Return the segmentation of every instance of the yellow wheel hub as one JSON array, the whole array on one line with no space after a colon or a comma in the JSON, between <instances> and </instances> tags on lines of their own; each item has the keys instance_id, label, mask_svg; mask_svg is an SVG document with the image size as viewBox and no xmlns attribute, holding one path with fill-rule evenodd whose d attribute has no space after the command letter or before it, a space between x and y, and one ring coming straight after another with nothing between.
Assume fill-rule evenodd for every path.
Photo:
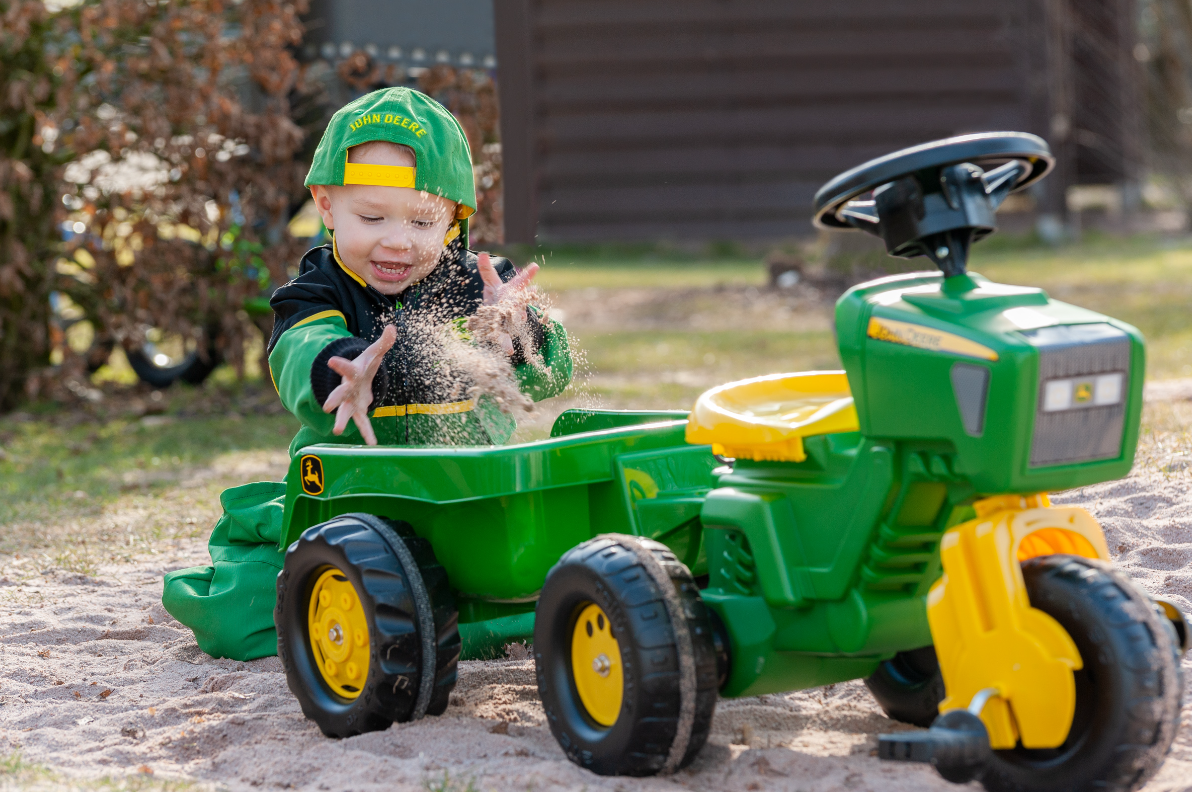
<instances>
[{"instance_id":1,"label":"yellow wheel hub","mask_svg":"<svg viewBox=\"0 0 1192 792\"><path fill-rule=\"evenodd\" d=\"M584 709L597 724L608 727L613 725L619 716L623 699L623 669L619 644L613 635L608 618L597 604L588 604L580 614L573 631L571 650L572 669L577 691Z\"/></svg>"},{"instance_id":2,"label":"yellow wheel hub","mask_svg":"<svg viewBox=\"0 0 1192 792\"><path fill-rule=\"evenodd\" d=\"M311 593L308 610L308 633L318 669L325 683L337 694L347 699L354 699L359 696L369 668L370 642L365 613L355 589L342 572L334 567L325 570L318 578Z\"/></svg>"}]
</instances>

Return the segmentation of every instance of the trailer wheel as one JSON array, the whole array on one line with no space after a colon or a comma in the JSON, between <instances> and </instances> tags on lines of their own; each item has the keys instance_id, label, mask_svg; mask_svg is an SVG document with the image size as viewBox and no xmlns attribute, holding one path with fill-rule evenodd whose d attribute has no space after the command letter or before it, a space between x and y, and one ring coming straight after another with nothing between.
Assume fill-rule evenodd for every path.
<instances>
[{"instance_id":1,"label":"trailer wheel","mask_svg":"<svg viewBox=\"0 0 1192 792\"><path fill-rule=\"evenodd\" d=\"M534 646L539 693L553 734L570 760L601 775L646 775L673 772L691 762L707 740L717 695L717 665L710 618L688 569L664 545L651 540L621 535L605 535L585 542L565 554L547 576L536 611Z\"/></svg>"},{"instance_id":2,"label":"trailer wheel","mask_svg":"<svg viewBox=\"0 0 1192 792\"><path fill-rule=\"evenodd\" d=\"M898 653L892 658L883 662L871 676L863 681L888 717L895 720L927 728L932 724L939 713L938 706L945 695L945 687L933 645Z\"/></svg>"},{"instance_id":3,"label":"trailer wheel","mask_svg":"<svg viewBox=\"0 0 1192 792\"><path fill-rule=\"evenodd\" d=\"M997 750L981 772L980 780L990 792L1059 792L1094 788L1114 792L1138 789L1158 770L1176 734L1182 690L1177 638L1169 621L1161 616L1148 596L1123 574L1104 562L1066 555L1047 555L1024 562L1022 568L1031 605L1053 616L1070 635L1079 650L1084 667L1075 673L1076 709L1069 738L1058 748Z\"/></svg>"},{"instance_id":4,"label":"trailer wheel","mask_svg":"<svg viewBox=\"0 0 1192 792\"><path fill-rule=\"evenodd\" d=\"M426 541L414 536L410 525L363 514L347 514L310 528L288 549L283 570L278 577L275 616L279 652L290 688L305 714L329 737L344 737L387 728L394 721L403 722L443 713L455 681L460 648L457 612L446 574Z\"/></svg>"}]
</instances>

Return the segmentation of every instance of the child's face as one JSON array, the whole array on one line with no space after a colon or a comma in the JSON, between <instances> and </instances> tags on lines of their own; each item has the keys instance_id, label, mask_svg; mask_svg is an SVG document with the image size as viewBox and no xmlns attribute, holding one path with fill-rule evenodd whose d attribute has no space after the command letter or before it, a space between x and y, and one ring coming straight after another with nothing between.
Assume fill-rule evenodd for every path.
<instances>
[{"instance_id":1,"label":"child's face","mask_svg":"<svg viewBox=\"0 0 1192 792\"><path fill-rule=\"evenodd\" d=\"M444 238L455 216L456 204L448 199L407 188L358 185L329 186L311 186L316 206L327 228L334 230L336 247L345 266L383 294L394 295L399 294L434 270L444 249ZM378 165L415 166L414 158L407 150L392 146L370 146L358 157L352 157L350 161Z\"/></svg>"}]
</instances>

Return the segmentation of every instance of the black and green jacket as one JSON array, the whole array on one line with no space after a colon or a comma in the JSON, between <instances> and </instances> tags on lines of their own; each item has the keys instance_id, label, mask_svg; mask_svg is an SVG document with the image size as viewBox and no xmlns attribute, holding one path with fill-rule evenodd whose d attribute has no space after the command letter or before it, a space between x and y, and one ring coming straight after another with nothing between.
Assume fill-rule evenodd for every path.
<instances>
[{"instance_id":1,"label":"black and green jacket","mask_svg":"<svg viewBox=\"0 0 1192 792\"><path fill-rule=\"evenodd\" d=\"M426 327L455 323L477 312L484 294L475 254L456 244L448 248L442 261L430 275L395 298L383 295L341 264L331 245L314 248L303 257L297 278L276 290L271 300L276 320L267 351L269 369L283 405L303 423L290 446L291 455L310 443L363 443L353 422L340 437L333 436L334 415L323 412L322 405L340 379L326 364L333 355L353 359L380 336L386 324L394 324L399 335L374 379L370 419L380 445L486 445L506 442L516 425L487 397L468 398L470 383L463 371L444 376L437 353L440 348L428 341ZM571 380L572 362L566 332L559 324L529 311L535 349L525 350L518 343L513 363L520 389L536 401L559 394ZM493 257L494 268L506 282L517 274L509 260Z\"/></svg>"}]
</instances>

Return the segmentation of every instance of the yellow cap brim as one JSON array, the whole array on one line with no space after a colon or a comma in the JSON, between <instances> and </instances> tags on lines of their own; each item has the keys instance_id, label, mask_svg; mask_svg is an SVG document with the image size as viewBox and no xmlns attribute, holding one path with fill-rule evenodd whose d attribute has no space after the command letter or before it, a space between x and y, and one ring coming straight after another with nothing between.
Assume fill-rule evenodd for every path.
<instances>
[{"instance_id":1,"label":"yellow cap brim","mask_svg":"<svg viewBox=\"0 0 1192 792\"><path fill-rule=\"evenodd\" d=\"M360 185L414 188L416 183L415 167L354 163L346 163L344 175L344 185Z\"/></svg>"},{"instance_id":2,"label":"yellow cap brim","mask_svg":"<svg viewBox=\"0 0 1192 792\"><path fill-rule=\"evenodd\" d=\"M344 185L384 186L416 189L416 168L407 166L397 166L357 163L345 163ZM475 213L475 209L459 203L456 212L456 219L464 219Z\"/></svg>"}]
</instances>

